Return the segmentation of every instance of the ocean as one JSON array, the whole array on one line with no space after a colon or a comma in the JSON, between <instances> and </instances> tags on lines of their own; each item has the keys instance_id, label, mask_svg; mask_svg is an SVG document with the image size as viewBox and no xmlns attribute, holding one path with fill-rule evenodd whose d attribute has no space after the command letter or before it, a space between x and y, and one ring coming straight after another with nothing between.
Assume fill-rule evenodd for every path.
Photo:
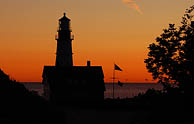
<instances>
[{"instance_id":1,"label":"ocean","mask_svg":"<svg viewBox=\"0 0 194 124\"><path fill-rule=\"evenodd\" d=\"M114 94L115 98L131 98L138 95L139 93L143 93L147 91L149 88L153 88L157 90L161 90L163 88L161 84L151 83L123 83L123 86L120 86L117 84L114 85ZM32 90L37 92L38 94L42 96L43 92L43 85L40 83L23 83L26 88L31 91L32 91ZM104 97L105 99L110 98L112 98L113 94L113 87L112 83L107 83L105 84L106 90L104 93Z\"/></svg>"},{"instance_id":2,"label":"ocean","mask_svg":"<svg viewBox=\"0 0 194 124\"><path fill-rule=\"evenodd\" d=\"M114 85L114 97L117 98L131 98L138 95L140 93L145 93L148 89L153 88L157 90L161 90L163 88L161 84L151 83L125 83L121 86L120 86L117 84ZM107 84L105 85L106 89L106 91L104 92L104 96L105 100L107 98L112 98L113 94L113 87L112 82L111 84Z\"/></svg>"}]
</instances>

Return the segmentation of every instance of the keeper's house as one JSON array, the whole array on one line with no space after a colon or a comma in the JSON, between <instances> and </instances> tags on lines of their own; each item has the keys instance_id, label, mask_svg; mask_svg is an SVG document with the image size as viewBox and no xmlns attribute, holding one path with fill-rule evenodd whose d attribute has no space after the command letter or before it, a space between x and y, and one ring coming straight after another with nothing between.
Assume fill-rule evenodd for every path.
<instances>
[{"instance_id":1,"label":"keeper's house","mask_svg":"<svg viewBox=\"0 0 194 124\"><path fill-rule=\"evenodd\" d=\"M59 23L58 36L56 36L57 44L56 61L56 65L54 66L44 66L43 74L42 77L43 77L44 93L45 98L54 102L61 103L71 101L69 102L76 101L102 101L104 98L105 85L104 84L104 76L103 71L101 66L91 66L91 65L90 61L87 62L87 66L73 66L72 51L72 42L73 38L71 34L70 23L70 19L67 18L65 14L64 13L64 17L62 17L59 21Z\"/></svg>"}]
</instances>

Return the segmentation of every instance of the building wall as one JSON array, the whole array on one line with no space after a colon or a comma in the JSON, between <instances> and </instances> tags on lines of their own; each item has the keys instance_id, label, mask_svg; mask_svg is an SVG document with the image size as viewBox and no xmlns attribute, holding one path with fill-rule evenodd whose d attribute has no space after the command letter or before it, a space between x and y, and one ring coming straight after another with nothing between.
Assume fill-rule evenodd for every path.
<instances>
[{"instance_id":1,"label":"building wall","mask_svg":"<svg viewBox=\"0 0 194 124\"><path fill-rule=\"evenodd\" d=\"M45 83L45 96L52 101L59 102L65 102L84 101L102 101L104 98L104 81L101 79L92 80L80 79L73 79L63 78L63 80L56 80L52 81L51 79L47 82L49 83Z\"/></svg>"}]
</instances>

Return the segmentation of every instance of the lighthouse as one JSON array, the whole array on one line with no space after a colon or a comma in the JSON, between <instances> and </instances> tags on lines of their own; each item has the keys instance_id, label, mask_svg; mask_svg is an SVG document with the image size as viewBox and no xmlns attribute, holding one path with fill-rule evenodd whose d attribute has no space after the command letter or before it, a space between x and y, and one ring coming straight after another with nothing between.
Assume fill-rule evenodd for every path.
<instances>
[{"instance_id":1,"label":"lighthouse","mask_svg":"<svg viewBox=\"0 0 194 124\"><path fill-rule=\"evenodd\" d=\"M72 42L73 38L71 34L70 21L70 19L66 17L65 13L62 18L59 19L59 26L57 32L56 39L57 41L56 60L55 66L49 65L44 66L42 77L43 78L42 83L43 85L44 97L48 100L58 105L63 105L69 102L76 103L84 102L87 103L93 102L96 103L104 100L104 90L105 92L104 76L102 66L92 66L90 61L87 62L87 65L83 66L74 66L73 64L72 53Z\"/></svg>"},{"instance_id":2,"label":"lighthouse","mask_svg":"<svg viewBox=\"0 0 194 124\"><path fill-rule=\"evenodd\" d=\"M70 19L66 17L66 15L64 12L64 16L60 19L59 20L58 34L57 34L55 39L57 40L57 44L56 57L56 64L54 64L58 67L68 67L73 66L72 51L72 42L73 38L71 34L70 21Z\"/></svg>"}]
</instances>

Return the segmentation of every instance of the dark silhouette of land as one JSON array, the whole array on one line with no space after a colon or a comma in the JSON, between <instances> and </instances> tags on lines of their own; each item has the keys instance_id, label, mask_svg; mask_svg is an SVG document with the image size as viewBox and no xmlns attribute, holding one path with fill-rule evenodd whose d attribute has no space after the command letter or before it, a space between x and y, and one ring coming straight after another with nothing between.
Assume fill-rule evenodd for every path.
<instances>
[{"instance_id":1,"label":"dark silhouette of land","mask_svg":"<svg viewBox=\"0 0 194 124\"><path fill-rule=\"evenodd\" d=\"M59 123L78 123L83 122L87 124L92 123L96 124L99 123L106 123L110 122L114 124L118 123L141 124L164 124L162 123L169 124L175 123L179 124L186 123L190 124L194 121L191 112L193 112L192 100L190 99L188 103L183 94L181 94L178 89L171 89L171 92L165 93L167 92L152 89L148 90L145 94L140 94L134 98L124 99L107 99L102 102L94 103L82 103L80 102L68 104L64 104L64 106L57 106L53 104L41 97L36 94L27 90L23 85L15 81L10 80L8 76L1 71L0 72L0 95L1 99L0 110L0 119L1 123L11 123L15 124L24 123L33 124L38 123L42 124Z\"/></svg>"},{"instance_id":2,"label":"dark silhouette of land","mask_svg":"<svg viewBox=\"0 0 194 124\"><path fill-rule=\"evenodd\" d=\"M38 123L47 124L52 123L56 123L63 120L59 120L60 114L60 112L56 109L47 101L43 98L33 92L28 91L24 86L24 85L15 81L11 80L10 79L8 75L7 75L0 69L0 119L0 123L3 124L8 124L6 123L15 124L26 123L31 124Z\"/></svg>"}]
</instances>

